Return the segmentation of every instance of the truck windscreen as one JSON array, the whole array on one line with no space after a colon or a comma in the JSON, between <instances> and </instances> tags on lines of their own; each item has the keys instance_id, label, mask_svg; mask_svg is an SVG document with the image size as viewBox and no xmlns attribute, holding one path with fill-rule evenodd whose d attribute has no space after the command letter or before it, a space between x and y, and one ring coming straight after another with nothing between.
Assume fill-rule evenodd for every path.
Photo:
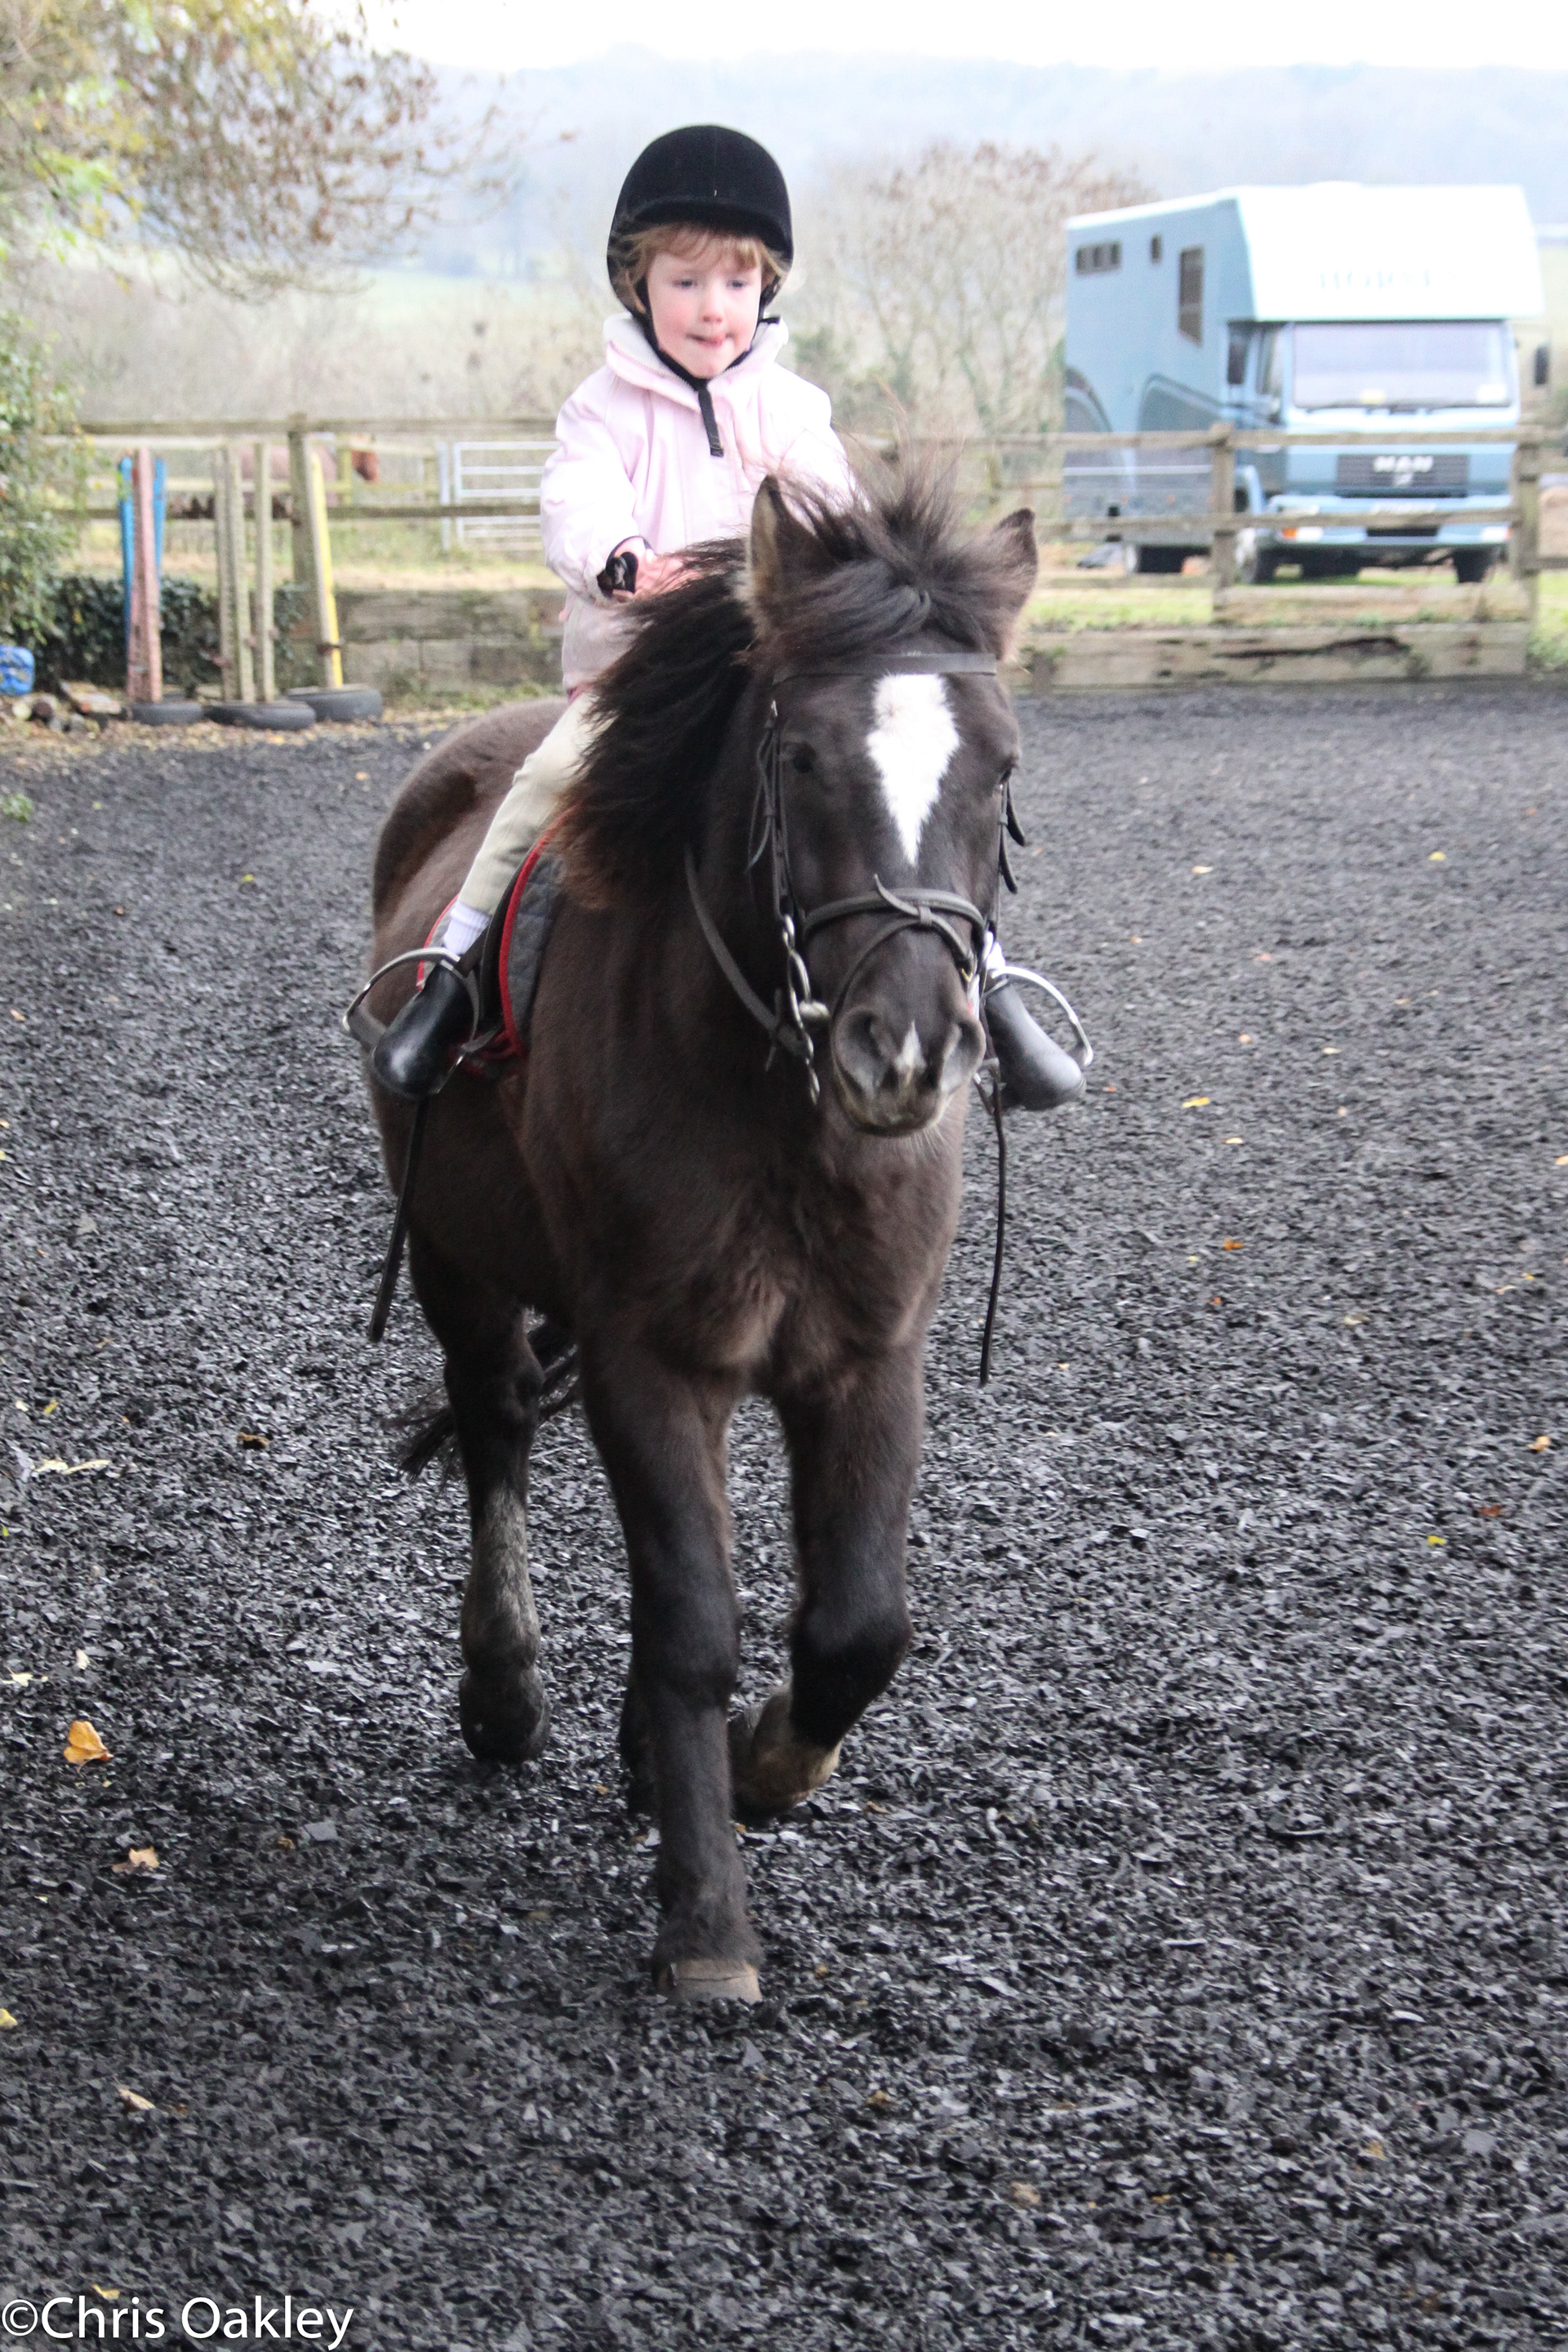
<instances>
[{"instance_id":1,"label":"truck windscreen","mask_svg":"<svg viewBox=\"0 0 1568 2352\"><path fill-rule=\"evenodd\" d=\"M1306 323L1294 328L1292 403L1298 409L1364 408L1400 410L1507 405L1510 397L1509 344L1501 324L1466 321L1373 322Z\"/></svg>"}]
</instances>

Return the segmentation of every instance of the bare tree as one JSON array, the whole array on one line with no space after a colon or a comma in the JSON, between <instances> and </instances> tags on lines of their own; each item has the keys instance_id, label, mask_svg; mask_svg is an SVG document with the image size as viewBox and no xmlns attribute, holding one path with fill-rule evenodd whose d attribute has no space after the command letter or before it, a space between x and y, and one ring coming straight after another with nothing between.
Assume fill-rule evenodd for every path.
<instances>
[{"instance_id":1,"label":"bare tree","mask_svg":"<svg viewBox=\"0 0 1568 2352\"><path fill-rule=\"evenodd\" d=\"M139 236L150 245L177 252L196 277L232 292L259 296L386 253L431 212L447 181L474 165L475 142L441 122L434 72L410 57L372 50L362 17L331 16L319 0L0 0L0 240L13 249Z\"/></svg>"},{"instance_id":2,"label":"bare tree","mask_svg":"<svg viewBox=\"0 0 1568 2352\"><path fill-rule=\"evenodd\" d=\"M852 423L867 423L877 395L897 404L919 429L997 436L1046 430L1058 407L1067 221L1071 215L1144 200L1151 193L1135 175L1082 157L985 142L970 151L939 141L905 165L839 171L815 208L804 244L812 271L801 299L808 324L801 341L802 364L811 373L814 360Z\"/></svg>"}]
</instances>

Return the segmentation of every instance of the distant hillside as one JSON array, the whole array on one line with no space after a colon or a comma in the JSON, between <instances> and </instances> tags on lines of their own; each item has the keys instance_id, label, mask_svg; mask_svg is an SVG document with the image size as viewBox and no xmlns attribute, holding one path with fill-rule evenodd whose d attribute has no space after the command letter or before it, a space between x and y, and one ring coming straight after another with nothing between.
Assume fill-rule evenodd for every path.
<instances>
[{"instance_id":1,"label":"distant hillside","mask_svg":"<svg viewBox=\"0 0 1568 2352\"><path fill-rule=\"evenodd\" d=\"M1462 72L1310 67L1185 76L1061 66L1038 69L994 62L817 55L699 66L627 48L585 64L465 87L464 107L498 98L520 157L522 182L513 203L486 220L455 215L423 250L423 266L457 274L531 275L565 244L590 258L598 247L621 173L645 140L680 121L720 119L750 131L774 148L802 198L826 167L841 160L906 152L932 137L1060 146L1133 166L1167 195L1242 182L1287 183L1324 177L1406 183L1519 181L1538 222L1568 222L1568 76L1492 67Z\"/></svg>"}]
</instances>

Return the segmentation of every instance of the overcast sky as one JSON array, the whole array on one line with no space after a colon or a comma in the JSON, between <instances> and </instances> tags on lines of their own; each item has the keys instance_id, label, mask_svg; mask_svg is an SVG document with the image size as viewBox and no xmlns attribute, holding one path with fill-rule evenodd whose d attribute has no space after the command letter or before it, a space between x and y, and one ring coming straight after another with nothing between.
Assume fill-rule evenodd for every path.
<instances>
[{"instance_id":1,"label":"overcast sky","mask_svg":"<svg viewBox=\"0 0 1568 2352\"><path fill-rule=\"evenodd\" d=\"M1123 0L1098 8L1055 6L1027 0L777 0L763 10L670 5L670 0L595 0L576 7L551 0L369 0L368 12L379 33L395 24L398 44L440 63L503 71L571 64L623 43L642 46L669 57L739 58L773 51L892 52L1187 71L1311 63L1459 68L1488 63L1568 69L1568 6L1563 0L1513 0L1485 7L1441 0L1315 0L1310 5L1259 6L1255 0L1204 0L1184 6L1168 0Z\"/></svg>"}]
</instances>

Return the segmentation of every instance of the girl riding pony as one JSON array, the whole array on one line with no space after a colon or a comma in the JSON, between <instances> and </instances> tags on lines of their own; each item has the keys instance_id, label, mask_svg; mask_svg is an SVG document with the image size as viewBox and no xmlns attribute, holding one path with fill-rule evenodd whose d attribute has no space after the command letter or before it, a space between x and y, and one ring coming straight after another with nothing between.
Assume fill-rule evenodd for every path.
<instances>
[{"instance_id":1,"label":"girl riding pony","mask_svg":"<svg viewBox=\"0 0 1568 2352\"><path fill-rule=\"evenodd\" d=\"M568 710L521 768L495 815L437 942L447 959L462 959L484 932L525 855L546 825L584 752L595 723L594 684L628 642L632 601L671 586L682 577L681 551L703 541L745 536L760 483L771 474L836 501L854 499L854 476L831 424L827 394L777 363L788 330L763 314L793 264L792 215L784 180L771 154L742 132L697 125L666 133L637 157L618 196L607 247L609 278L626 312L605 325L605 363L565 402L541 487L541 513L546 558L567 588L563 654ZM416 1100L437 1090L472 1029L472 1000L452 961L432 962L425 984L388 1026L371 1057L374 1076L390 1093ZM997 953L985 976L985 1012L1009 1098L1041 1110L1082 1093L1080 1070L1028 1017Z\"/></svg>"}]
</instances>

